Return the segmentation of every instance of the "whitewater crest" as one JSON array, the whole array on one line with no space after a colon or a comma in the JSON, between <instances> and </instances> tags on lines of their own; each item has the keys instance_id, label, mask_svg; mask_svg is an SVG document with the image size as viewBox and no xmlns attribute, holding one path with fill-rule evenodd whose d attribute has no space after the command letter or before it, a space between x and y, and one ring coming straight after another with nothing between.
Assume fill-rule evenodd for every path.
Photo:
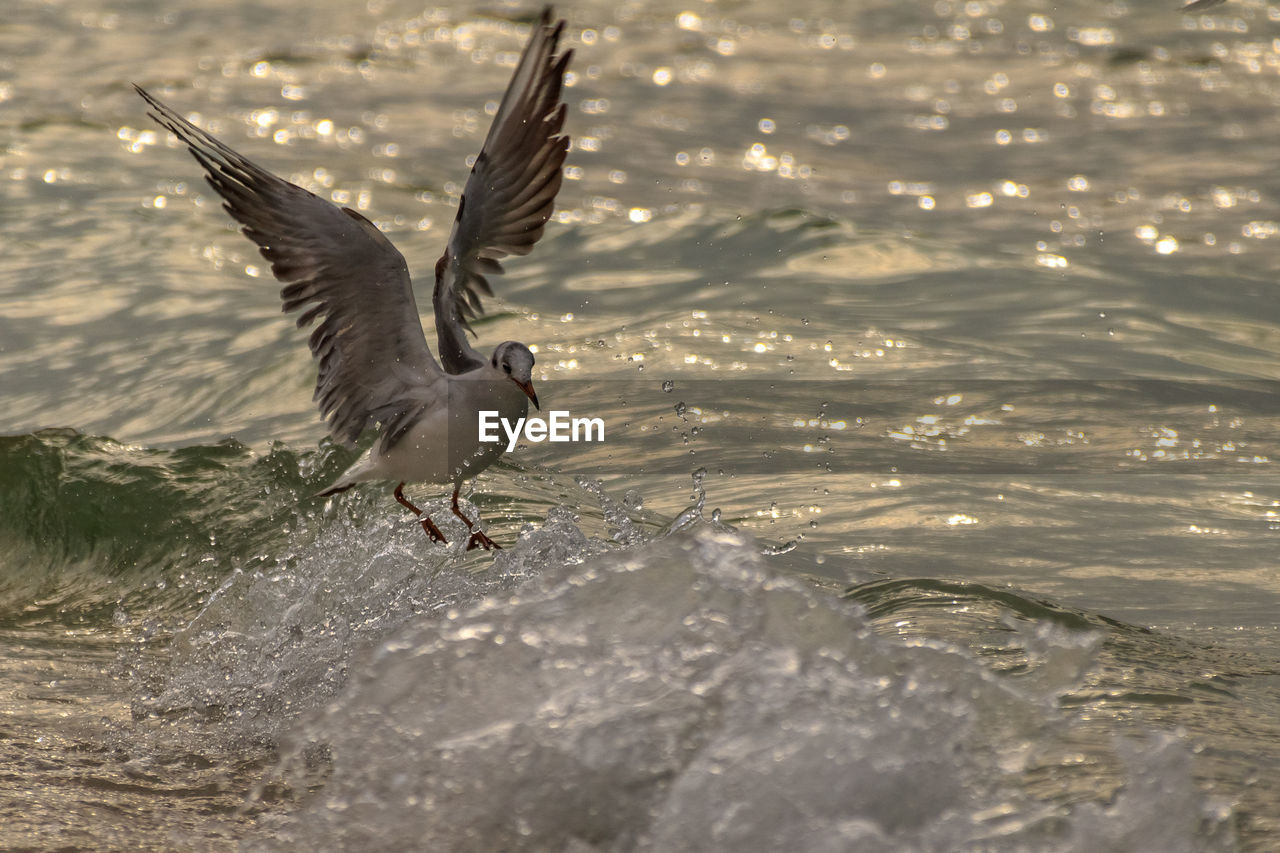
<instances>
[{"instance_id":1,"label":"whitewater crest","mask_svg":"<svg viewBox=\"0 0 1280 853\"><path fill-rule=\"evenodd\" d=\"M286 738L277 783L294 792L293 809L259 814L257 849L468 850L952 850L975 844L991 850L1105 850L1139 837L1135 850L1216 849L1202 830L1209 811L1191 781L1189 754L1174 738L1154 738L1122 756L1130 783L1158 772L1162 784L1126 787L1108 804L1063 805L1029 795L1023 776L1071 730L1047 694L994 673L966 652L945 644L877 635L859 606L772 571L756 542L708 520L626 550L606 549L585 560L546 565L561 546L578 549L591 540L567 534L573 519L563 512L523 537L507 560L509 570L536 552L542 569L511 589L401 625L355 666L349 681L323 709L304 716Z\"/></svg>"},{"instance_id":2,"label":"whitewater crest","mask_svg":"<svg viewBox=\"0 0 1280 853\"><path fill-rule=\"evenodd\" d=\"M1060 618L1009 593L978 599L1010 647L996 650L1003 665L1022 660L1015 678L974 649L894 629L869 613L893 612L893 582L860 584L852 601L837 584L804 575L817 564L795 544L767 547L706 514L705 472L698 470L691 504L671 520L650 515L636 492L616 499L596 480L533 485L561 498L490 558L453 547L424 550L420 530L353 499L294 529L277 555L232 572L165 649L164 672L153 671L135 695L134 715L145 731L174 732L204 752L259 756L236 833L251 849L656 851L726 849L746 851L804 850L1191 851L1230 849L1230 808L1211 804L1195 785L1186 740L1169 734L1105 740L1060 709L1062 699L1095 664L1102 635L1089 620Z\"/></svg>"}]
</instances>

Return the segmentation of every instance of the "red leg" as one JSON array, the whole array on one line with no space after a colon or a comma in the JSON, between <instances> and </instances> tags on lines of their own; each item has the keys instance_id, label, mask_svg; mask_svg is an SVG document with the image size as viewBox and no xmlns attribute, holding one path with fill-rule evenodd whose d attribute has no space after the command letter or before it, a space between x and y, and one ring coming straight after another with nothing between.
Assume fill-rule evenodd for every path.
<instances>
[{"instance_id":1,"label":"red leg","mask_svg":"<svg viewBox=\"0 0 1280 853\"><path fill-rule=\"evenodd\" d=\"M404 482L400 482L394 491L394 495L397 501L420 517L420 523L432 542L437 542L448 544L448 540L428 516L424 515L422 511L408 500L403 493Z\"/></svg>"},{"instance_id":2,"label":"red leg","mask_svg":"<svg viewBox=\"0 0 1280 853\"><path fill-rule=\"evenodd\" d=\"M464 521L471 533L466 550L471 550L477 547L483 547L487 550L497 549L501 551L502 547L486 535L483 531L476 529L474 523L463 514L458 505L459 488L455 488L452 498L452 512Z\"/></svg>"}]
</instances>

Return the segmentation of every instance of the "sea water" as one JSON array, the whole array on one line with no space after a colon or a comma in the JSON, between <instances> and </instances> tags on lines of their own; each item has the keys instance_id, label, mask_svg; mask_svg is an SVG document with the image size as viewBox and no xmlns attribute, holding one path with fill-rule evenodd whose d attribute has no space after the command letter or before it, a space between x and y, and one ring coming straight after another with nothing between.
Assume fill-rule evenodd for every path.
<instances>
[{"instance_id":1,"label":"sea water","mask_svg":"<svg viewBox=\"0 0 1280 853\"><path fill-rule=\"evenodd\" d=\"M1276 682L1277 356L1276 6L1238 0L1187 17L1162 4L982 2L747 5L585 3L559 7L576 55L566 95L573 146L555 217L532 256L511 262L478 332L482 350L510 338L536 346L535 387L547 405L606 421L605 443L519 446L463 496L505 550L468 554L441 489L409 487L452 541L434 547L379 483L327 500L313 497L356 457L327 440L310 399L314 371L263 260L230 224L190 158L148 119L128 84L137 81L268 169L373 219L407 256L423 307L459 194L532 15L522 6L446 9L399 2L169 6L20 3L0 35L0 227L0 846L31 849L1082 850L1271 850L1280 829L1280 682Z\"/></svg>"}]
</instances>

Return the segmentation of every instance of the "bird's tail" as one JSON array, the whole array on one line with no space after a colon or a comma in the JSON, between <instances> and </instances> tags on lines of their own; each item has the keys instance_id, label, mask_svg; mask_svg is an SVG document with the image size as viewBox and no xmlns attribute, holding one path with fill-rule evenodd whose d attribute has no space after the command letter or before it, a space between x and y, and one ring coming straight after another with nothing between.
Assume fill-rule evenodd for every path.
<instances>
[{"instance_id":1,"label":"bird's tail","mask_svg":"<svg viewBox=\"0 0 1280 853\"><path fill-rule=\"evenodd\" d=\"M346 491L361 482L370 479L368 475L372 464L370 456L367 452L363 457L344 471L336 480L323 490L317 493L315 497L326 497Z\"/></svg>"},{"instance_id":2,"label":"bird's tail","mask_svg":"<svg viewBox=\"0 0 1280 853\"><path fill-rule=\"evenodd\" d=\"M339 480L325 489L315 494L315 497L325 497L340 493L350 489L356 485L356 481L347 481Z\"/></svg>"}]
</instances>

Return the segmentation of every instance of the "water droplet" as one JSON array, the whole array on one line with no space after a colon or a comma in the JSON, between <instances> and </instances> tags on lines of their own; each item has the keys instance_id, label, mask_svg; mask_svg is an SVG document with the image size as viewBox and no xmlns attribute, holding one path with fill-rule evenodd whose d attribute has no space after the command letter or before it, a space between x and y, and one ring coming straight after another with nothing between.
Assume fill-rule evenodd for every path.
<instances>
[{"instance_id":1,"label":"water droplet","mask_svg":"<svg viewBox=\"0 0 1280 853\"><path fill-rule=\"evenodd\" d=\"M671 380L663 380L661 387L663 391L669 393L674 389L674 382Z\"/></svg>"},{"instance_id":2,"label":"water droplet","mask_svg":"<svg viewBox=\"0 0 1280 853\"><path fill-rule=\"evenodd\" d=\"M676 414L683 417L687 410L687 405L683 402L679 402L673 407Z\"/></svg>"},{"instance_id":3,"label":"water droplet","mask_svg":"<svg viewBox=\"0 0 1280 853\"><path fill-rule=\"evenodd\" d=\"M761 553L767 556L773 556L785 554L795 550L798 545L798 540L791 540L791 541L778 545L763 547Z\"/></svg>"}]
</instances>

